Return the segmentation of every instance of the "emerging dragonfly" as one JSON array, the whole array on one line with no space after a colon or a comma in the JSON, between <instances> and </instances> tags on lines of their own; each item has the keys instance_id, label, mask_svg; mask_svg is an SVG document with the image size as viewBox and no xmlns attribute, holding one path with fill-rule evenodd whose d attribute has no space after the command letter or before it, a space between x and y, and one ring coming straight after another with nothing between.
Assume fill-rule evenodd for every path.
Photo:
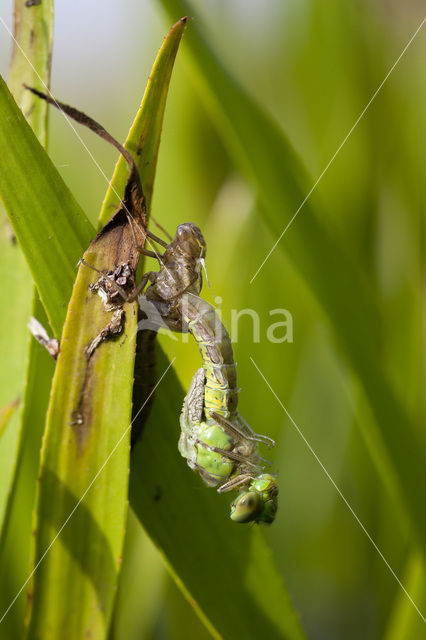
<instances>
[{"instance_id":1,"label":"emerging dragonfly","mask_svg":"<svg viewBox=\"0 0 426 640\"><path fill-rule=\"evenodd\" d=\"M213 307L199 297L202 285L201 271L206 253L206 244L200 229L190 222L178 226L175 236L168 245L148 230L144 229L149 238L165 249L163 255L137 247L142 254L159 259L160 271L146 273L137 287L130 294L123 287L132 282L134 274L127 265L113 265L109 273L102 273L91 290L100 294L108 311L117 312L123 300L134 300L150 282L144 297L170 329L177 332L190 331L197 342L204 366L196 372L185 400L180 422L182 430L178 449L191 468L197 472L209 486L217 486L219 493L239 489L239 494L231 506L231 519L236 522L273 522L277 510L278 488L275 476L264 471L258 451L258 444L275 445L270 438L255 433L237 412L238 390L236 383L236 370L230 338ZM117 148L130 166L131 172L126 189L132 197L127 197L127 202L135 201L144 211L144 200L138 172L131 154L96 122L81 112L28 87L34 93L92 130ZM146 389L152 389L155 383L147 378L154 368L152 360L155 356L152 331L142 331L139 346L146 346L145 363L139 374ZM102 335L95 338L96 345L90 344L92 351L101 343ZM135 223L131 212L125 209L130 221Z\"/></svg>"},{"instance_id":2,"label":"emerging dragonfly","mask_svg":"<svg viewBox=\"0 0 426 640\"><path fill-rule=\"evenodd\" d=\"M220 493L239 488L239 495L232 503L230 516L233 521L243 523L254 521L272 523L278 507L278 488L275 475L263 473L262 460L258 453L258 444L275 445L270 438L255 433L237 411L238 391L236 384L236 368L230 339L214 308L198 296L186 294L181 299L182 316L188 324L189 330L196 340L203 360L203 367L196 372L185 400L180 420L182 431L179 443L179 450L191 468L198 472L209 486L217 486Z\"/></svg>"},{"instance_id":3,"label":"emerging dragonfly","mask_svg":"<svg viewBox=\"0 0 426 640\"><path fill-rule=\"evenodd\" d=\"M175 331L190 331L197 342L204 366L196 372L185 400L180 422L182 430L178 449L191 468L197 472L209 486L217 486L219 493L239 489L239 494L231 506L231 519L236 522L273 522L276 513L278 498L278 488L274 474L263 473L262 460L258 453L258 444L275 445L269 437L255 434L237 411L238 393L236 382L236 370L230 338L213 307L199 297L202 282L201 268L206 252L206 244L199 228L189 222L179 226L175 236L162 256L158 256L160 271L146 273L141 283L142 288L151 280L144 296L154 307L169 328Z\"/></svg>"}]
</instances>

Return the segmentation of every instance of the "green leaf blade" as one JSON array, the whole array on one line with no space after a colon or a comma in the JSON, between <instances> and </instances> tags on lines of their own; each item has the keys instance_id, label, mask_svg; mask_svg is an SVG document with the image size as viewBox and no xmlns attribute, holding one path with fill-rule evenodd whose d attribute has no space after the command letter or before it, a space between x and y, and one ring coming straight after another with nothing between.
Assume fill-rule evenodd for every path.
<instances>
[{"instance_id":1,"label":"green leaf blade","mask_svg":"<svg viewBox=\"0 0 426 640\"><path fill-rule=\"evenodd\" d=\"M92 271L81 265L74 289L64 329L60 352L54 378L46 432L43 446L37 515L34 565L40 562L34 577L32 610L28 637L60 637L79 638L90 632L94 638L104 637L108 629L120 562L127 506L128 464L131 414L131 393L137 317L133 305L126 305L125 333L116 340L102 342L89 360L84 349L110 320L99 298L88 291L89 282L96 280ZM84 256L96 265L96 256L90 249ZM58 593L67 593L67 598L57 598ZM80 615L72 616L69 612L77 610Z\"/></svg>"},{"instance_id":2,"label":"green leaf blade","mask_svg":"<svg viewBox=\"0 0 426 640\"><path fill-rule=\"evenodd\" d=\"M0 442L0 457L6 454L7 464L1 464L2 472L1 487L11 486L7 502L0 501L4 507L0 538L0 573L9 579L2 581L0 591L0 611L9 611L1 624L2 637L20 637L23 631L26 602L26 595L24 591L15 599L28 576L32 518L40 451L54 362L31 337L27 325L31 313L47 328L48 322L33 286L31 273L18 244L12 241L13 233L1 206L0 252L5 291L8 304L3 311L0 323L0 351L3 355L1 389L7 394L19 393L23 401L19 419L13 434L13 443ZM14 38L9 78L9 87L41 144L46 145L48 104L36 103L24 89L23 83L39 86L49 86L53 35L53 0L48 0L29 11L24 0L14 0ZM12 460L14 473L5 476Z\"/></svg>"},{"instance_id":3,"label":"green leaf blade","mask_svg":"<svg viewBox=\"0 0 426 640\"><path fill-rule=\"evenodd\" d=\"M0 83L0 116L2 123L0 130L0 148L5 150L0 159L0 194L13 229L28 263L56 336L60 336L77 264L82 254L82 247L87 247L93 235L93 228L62 180L52 162L44 151L1 78Z\"/></svg>"},{"instance_id":4,"label":"green leaf blade","mask_svg":"<svg viewBox=\"0 0 426 640\"><path fill-rule=\"evenodd\" d=\"M26 0L14 0L14 41L8 84L17 102L42 145L46 147L47 139L48 105L37 99L24 89L24 84L43 90L50 86L50 77L53 40L53 0L44 0L37 5L28 8Z\"/></svg>"}]
</instances>

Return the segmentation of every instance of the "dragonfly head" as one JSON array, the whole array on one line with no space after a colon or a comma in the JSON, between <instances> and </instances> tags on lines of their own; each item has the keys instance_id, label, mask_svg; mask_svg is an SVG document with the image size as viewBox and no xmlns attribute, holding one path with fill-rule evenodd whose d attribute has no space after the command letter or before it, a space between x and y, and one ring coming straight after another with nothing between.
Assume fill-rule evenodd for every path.
<instances>
[{"instance_id":1,"label":"dragonfly head","mask_svg":"<svg viewBox=\"0 0 426 640\"><path fill-rule=\"evenodd\" d=\"M239 523L258 522L273 523L278 506L278 487L276 483L276 477L270 474L261 474L252 480L250 484L243 489L232 503L230 516L233 521Z\"/></svg>"},{"instance_id":2,"label":"dragonfly head","mask_svg":"<svg viewBox=\"0 0 426 640\"><path fill-rule=\"evenodd\" d=\"M180 251L188 257L195 259L204 259L206 255L206 242L199 228L194 223L183 223L178 226L176 232L175 236L171 242L175 244L179 247Z\"/></svg>"}]
</instances>

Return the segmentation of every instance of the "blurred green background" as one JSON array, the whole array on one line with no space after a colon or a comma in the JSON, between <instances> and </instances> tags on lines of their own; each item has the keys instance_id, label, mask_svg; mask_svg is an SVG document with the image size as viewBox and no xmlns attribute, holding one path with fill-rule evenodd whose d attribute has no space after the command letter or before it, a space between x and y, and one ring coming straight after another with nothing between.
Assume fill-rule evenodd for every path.
<instances>
[{"instance_id":1,"label":"blurred green background","mask_svg":"<svg viewBox=\"0 0 426 640\"><path fill-rule=\"evenodd\" d=\"M214 294L222 297L224 321L229 325L232 309L254 308L261 320L260 343L253 343L251 318L242 317L234 349L241 390L240 411L254 429L277 439L273 468L279 471L280 507L276 523L265 531L309 639L361 638L425 638L423 621L252 364L253 358L421 611L426 611L426 594L423 565L398 502L393 497L382 460L373 459L365 435L374 420L358 380L334 339L335 328L317 304L312 286L286 257L286 234L252 285L250 279L276 241L257 211L255 188L240 174L200 94L183 46L178 56L168 101L153 202L153 214L171 233L180 222L191 221L201 226L208 244L207 267ZM265 0L199 0L193 3L202 19L205 32L221 59L265 111L278 121L307 167L313 185L423 19L424 2L413 0ZM425 201L425 75L426 34L423 28L311 196L321 206L324 224L366 279L379 309L380 364L404 408L417 425L419 440L425 444L422 391L422 239ZM90 2L56 3L52 87L54 96L89 113L119 139L124 140L140 101L154 57L171 23L159 2L144 0ZM166 576L160 559L136 522L131 519L115 626L116 638L202 638L208 636L170 579ZM106 188L105 180L62 117L51 113L49 153L88 216L95 223ZM165 337L161 341L169 355L177 356L176 370L186 388L200 359L196 347ZM285 308L293 315L293 343L271 344L266 338L270 309ZM117 153L85 130L78 130L107 176L111 176ZM9 41L3 31L0 51L1 73L7 75ZM2 17L10 19L12 3L2 0ZM143 583L138 567L145 564ZM283 229L290 214L283 211ZM300 224L303 208L293 224Z\"/></svg>"}]
</instances>

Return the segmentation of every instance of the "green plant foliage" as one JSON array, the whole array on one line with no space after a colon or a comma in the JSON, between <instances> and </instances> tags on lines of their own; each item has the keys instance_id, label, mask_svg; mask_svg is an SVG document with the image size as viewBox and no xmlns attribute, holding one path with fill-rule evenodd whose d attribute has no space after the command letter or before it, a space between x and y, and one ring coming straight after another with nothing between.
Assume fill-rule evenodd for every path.
<instances>
[{"instance_id":1,"label":"green plant foliage","mask_svg":"<svg viewBox=\"0 0 426 640\"><path fill-rule=\"evenodd\" d=\"M23 410L20 416L20 434L15 476L13 482L0 543L0 570L9 580L2 582L0 593L1 616L7 610L10 604L14 601L13 605L0 626L0 638L20 637L23 627L27 597L25 590L21 592L17 600L15 598L28 577L30 565L30 545L32 526L32 516L38 476L40 451L52 378L54 373L55 363L44 348L33 339L31 339L28 357L27 382L23 396ZM47 318L39 299L35 298L32 314L47 327Z\"/></svg>"},{"instance_id":2,"label":"green plant foliage","mask_svg":"<svg viewBox=\"0 0 426 640\"><path fill-rule=\"evenodd\" d=\"M43 447L42 464L37 514L34 564L37 568L32 587L32 602L29 637L47 633L54 637L66 633L68 637L80 637L89 630L94 637L103 636L108 628L123 539L127 488L128 447L130 435L129 426L123 433L123 424L130 423L132 377L137 316L133 305L126 307L125 339L120 343L108 343L88 361L85 348L109 321L98 299L87 305L88 282L95 277L87 267L80 267L61 342L61 353L55 375L46 436ZM102 253L108 249L102 238L84 254L88 263L103 269L109 261ZM62 582L73 596L54 608L50 606L56 592L58 582ZM84 427L72 419L82 401L85 407ZM70 624L69 611L78 607L81 602L87 603L83 612ZM66 522L67 528L63 535L66 550L60 545L52 546ZM96 492L89 493L88 489L96 479ZM69 372L73 370L73 383L69 385ZM67 520L72 512L73 520L69 525ZM154 164L147 154L146 163ZM127 260L124 254L119 262ZM104 477L97 481L101 471Z\"/></svg>"},{"instance_id":3,"label":"green plant foliage","mask_svg":"<svg viewBox=\"0 0 426 640\"><path fill-rule=\"evenodd\" d=\"M322 208L307 199L313 184L297 155L280 128L248 95L219 61L201 30L199 20L194 20L194 27L188 35L187 43L191 56L191 64L223 135L224 143L229 146L255 186L259 200L259 210L272 230L274 238L279 238L303 203L303 209L283 242L278 243L278 247L288 255L322 306L332 325L335 338L358 378L369 401L375 420L367 441L372 447L372 457L379 460L381 469L390 465L390 472L396 480L393 485L395 495L404 505L420 543L426 548L426 472L420 444L412 419L394 391L379 361L381 321L377 305L365 274L358 267L349 252L344 251L329 229ZM162 0L169 17L185 12L193 16L194 12L190 3L183 0ZM257 286L257 276L253 281L253 286Z\"/></svg>"},{"instance_id":4,"label":"green plant foliage","mask_svg":"<svg viewBox=\"0 0 426 640\"><path fill-rule=\"evenodd\" d=\"M158 553L152 542L143 529L133 510L129 507L126 531L126 535L123 553L123 562L119 580L119 586L115 603L114 616L109 636L110 640L125 638L129 640L138 640L142 637L152 637L158 615L161 611L163 591L166 580L163 563L158 561Z\"/></svg>"},{"instance_id":5,"label":"green plant foliage","mask_svg":"<svg viewBox=\"0 0 426 640\"><path fill-rule=\"evenodd\" d=\"M23 409L16 417L16 423L0 445L1 468L3 476L0 482L2 489L9 487L8 500L1 500L4 516L0 536L0 574L8 578L1 581L0 596L1 616L14 603L0 626L0 638L18 637L22 634L27 594L23 592L15 599L28 575L32 512L39 464L39 456L54 363L47 353L30 337L27 326L30 313L47 327L48 321L35 291L31 297L32 279L30 270L18 244L13 241L13 231L1 206L0 259L2 272L4 276L8 303L3 310L0 321L0 349L2 354L1 383L2 392L6 394L20 393ZM48 106L36 100L23 88L23 82L40 87L49 86L53 32L53 0L47 0L38 6L28 8L24 0L14 0L14 39L9 77L9 87L41 144L46 147Z\"/></svg>"},{"instance_id":6,"label":"green plant foliage","mask_svg":"<svg viewBox=\"0 0 426 640\"><path fill-rule=\"evenodd\" d=\"M234 551L241 547L241 555L235 555L234 564L241 576L246 576L246 585L244 589L237 589L235 584L222 581L229 563L223 556L214 559L216 590L223 604L228 603L226 607L212 608L207 601L204 575L192 568L187 577L187 569L183 560L177 563L176 552L176 538L162 526L161 535L156 534L156 539L165 553L171 556L170 563L176 574L183 572L185 579L192 573L189 589L184 587L196 601L201 600L200 606L210 625L222 629L243 629L254 638L267 626L273 637L285 636L293 638L303 637L299 625L292 611L280 577L258 532L239 532L224 517L224 504L220 509L220 502L214 492L207 491L207 500L203 497L202 502L210 521L210 526L206 526L207 521L203 519L203 528L207 537L201 540L194 539L193 546L198 549L197 554L202 558L205 547L216 545L219 539L223 545L230 535ZM165 456L168 472L174 477L183 476L184 485L190 492L180 491L176 493L175 508L181 505L179 509L182 525L180 545L184 545L191 530L191 514L193 514L193 504L200 500L199 482L188 471L179 458L176 449L175 436L172 441L168 438L171 456ZM57 391L53 396L50 412L50 430L52 441L46 449L44 466L54 466L55 450L60 441L56 441L55 433L61 433L61 428L70 430L70 426L63 423L55 423L62 418L56 414L53 407L64 406L65 400ZM46 474L44 498L40 502L39 512L47 522L48 508L56 481L50 471ZM141 511L141 504L151 496L151 488L146 485L145 496L137 496L137 513L146 528L150 530L153 526L153 511ZM58 504L57 515L64 516L64 504L75 506L76 497L82 489L82 485L72 487ZM86 332L82 335L76 332L81 323L76 323L69 330L73 337L79 336L78 354L87 339L87 329L80 329ZM57 367L55 389L64 391L65 369ZM60 525L63 518L59 517L56 521L50 524L43 536L44 542L52 538L53 533ZM42 620L41 612L46 613L44 600L37 605L37 616L34 620L32 629L33 633ZM81 533L88 510L83 508L81 517L76 522L76 529ZM250 624L240 614L240 610L253 610L254 623ZM169 430L176 435L176 424L178 412L170 415ZM259 595L256 584L256 577L270 586ZM71 473L72 465L59 461L61 465L61 472ZM75 349L60 356L71 364ZM166 518L169 511L168 503L160 501L159 505ZM179 406L184 393L177 387L175 394ZM55 234L54 241L50 246L51 259L59 238ZM35 576L37 590L37 580L41 580L44 562ZM140 474L144 477L144 469L137 464L136 477ZM74 215L64 205L61 215ZM63 283L69 278L69 269L64 271ZM52 619L58 620L59 613L51 611ZM76 295L83 292L84 287L79 283ZM53 307L50 311L54 318L59 311ZM162 475L161 468L156 467L157 475ZM42 553L43 544L38 549L38 554ZM54 307L58 306L60 300L55 300ZM70 388L71 392L75 393L75 386ZM51 303L47 297L46 307ZM252 544L246 541L253 537ZM89 589L88 578L85 585ZM227 611L226 617L222 611ZM228 606L232 601L233 607ZM79 308L77 304L76 314ZM52 560L53 569L55 564Z\"/></svg>"},{"instance_id":7,"label":"green plant foliage","mask_svg":"<svg viewBox=\"0 0 426 640\"><path fill-rule=\"evenodd\" d=\"M424 630L424 623L415 608L405 594L401 592L396 597L396 601L389 619L385 640L404 640L407 638L421 638ZM426 599L426 581L423 557L420 553L415 552L408 558L406 571L404 573L404 581L415 603L423 603Z\"/></svg>"},{"instance_id":8,"label":"green plant foliage","mask_svg":"<svg viewBox=\"0 0 426 640\"><path fill-rule=\"evenodd\" d=\"M14 0L14 35L15 41L13 46L8 85L41 144L46 147L47 137L48 107L25 90L24 83L43 91L50 83L51 62L53 39L53 0L36 3L29 7L27 0Z\"/></svg>"},{"instance_id":9,"label":"green plant foliage","mask_svg":"<svg viewBox=\"0 0 426 640\"><path fill-rule=\"evenodd\" d=\"M0 84L0 115L2 122L0 137L0 147L7 150L7 154L2 154L0 162L0 194L9 217L10 222L29 265L51 325L56 336L60 336L72 287L76 273L76 265L82 254L81 247L87 247L93 235L93 228L62 180L11 96L2 78Z\"/></svg>"},{"instance_id":10,"label":"green plant foliage","mask_svg":"<svg viewBox=\"0 0 426 640\"><path fill-rule=\"evenodd\" d=\"M94 637L104 637L109 625L121 556L127 507L128 461L130 440L131 396L137 315L133 305L125 305L126 319L122 336L101 344L89 360L85 349L112 318L104 309L102 301L95 295L88 301L88 284L97 280L97 275L82 264L73 291L61 341L60 353L54 377L41 461L41 469L35 526L34 578L31 588L31 614L28 638L80 637L89 632ZM105 268L108 254L101 244L85 252L85 259L92 265ZM67 598L57 598L57 593L67 593ZM71 616L70 611L77 611L79 616Z\"/></svg>"},{"instance_id":11,"label":"green plant foliage","mask_svg":"<svg viewBox=\"0 0 426 640\"><path fill-rule=\"evenodd\" d=\"M8 445L15 440L15 434L18 429L19 419L19 412L17 409L19 406L19 401L15 400L2 408L0 412L0 449L1 461L0 504L0 521L3 521L5 510L9 495L10 487L10 477L13 471L14 465L14 457L7 455L8 449Z\"/></svg>"},{"instance_id":12,"label":"green plant foliage","mask_svg":"<svg viewBox=\"0 0 426 640\"><path fill-rule=\"evenodd\" d=\"M420 346L425 343L422 310L424 296L425 108L424 60L426 51L424 9L418 1L271 0L267 3L176 0L128 0L78 12L65 3L56 4L55 94L93 116L123 141L150 72L147 62L170 19L190 15L167 102L158 167L144 162L143 148L156 156L166 94L164 83L147 92L126 143L136 157L148 199L155 218L171 233L183 220L198 223L207 241L207 268L214 295L222 297L221 311L233 338L242 413L255 430L273 436L277 446L266 454L279 474L280 502L274 526L250 530L227 522L230 498L205 487L177 453L178 419L185 390L201 358L192 340L164 334L158 338L173 365L158 387L152 416L130 459L130 511L109 640L178 640L182 637L299 637L302 632L293 611L297 611L307 637L333 640L422 639L426 609L424 549L425 529L424 370ZM0 440L0 617L29 575L29 542L40 446L54 361L27 333L28 314L41 313L40 304L31 304L32 273L7 224L0 220L0 264L2 271L2 312L0 316L0 408L21 399ZM38 316L44 326L55 316L54 332L59 338L77 272L76 264L96 231L91 226L71 252L67 240L76 210L56 173L47 168L48 181L58 195L52 232L40 233L29 197L20 233L37 236L30 259L44 281L44 301L54 283L47 316ZM57 114L53 115L50 157L93 222L106 188L97 168ZM45 161L8 148L10 140L19 145L14 109L0 98L1 161L15 193L35 195L33 171ZM50 27L47 2L15 1L27 23L20 33L29 56L44 74ZM26 603L25 588L0 625L0 640L20 639ZM284 307L292 316L292 340L273 345L265 332L275 320L270 312ZM118 203L129 170L120 159L101 211L105 222ZM89 132L78 132L110 176L115 154ZM20 106L21 80L42 89L23 58L10 91ZM299 432L253 366L252 357L297 425ZM177 597L161 572L166 565L184 597ZM29 122L46 103L36 101L24 108ZM296 212L295 218L255 278L250 281ZM45 118L39 113L37 137L44 144ZM169 362L161 355L157 374L164 374ZM33 38L42 23L47 30L42 38ZM156 61L167 60L167 43ZM171 29L178 41L181 24ZM162 66L162 83L171 70ZM158 268L149 258L146 268Z\"/></svg>"},{"instance_id":13,"label":"green plant foliage","mask_svg":"<svg viewBox=\"0 0 426 640\"><path fill-rule=\"evenodd\" d=\"M0 409L0 438L1 438L14 413L16 409L19 404L19 400L15 400Z\"/></svg>"},{"instance_id":14,"label":"green plant foliage","mask_svg":"<svg viewBox=\"0 0 426 640\"><path fill-rule=\"evenodd\" d=\"M224 517L224 505L219 502L217 494L208 490L201 495L199 479L193 477L177 454L177 417L180 412L184 392L175 377L169 373L156 392L155 410L150 418L141 443L132 456L130 502L135 513L164 556L169 567L177 582L214 635L218 633L231 637L239 632L245 637L255 637L267 627L272 637L304 637L270 553L260 534L247 539L247 533L239 532ZM158 118L156 108L157 100L164 110L165 101L152 73L150 83L125 145L130 150L135 150L143 181L144 191L151 192L155 169L146 164L143 153L138 161L137 141L146 140L148 144L158 148L161 125L156 125L153 115ZM235 591L223 578L228 570L226 561L217 562L220 549L226 539L229 550L229 562L233 553L233 570L252 577L244 591L237 580ZM119 161L109 191L121 193L124 187L125 176ZM167 64L168 53L160 51L155 68L160 78L168 79L164 72L160 75L162 65ZM202 559L206 548L218 550L211 554L209 564L205 558L203 572L196 571L197 558ZM180 515L180 532L175 531L175 521L170 511L171 503ZM264 599L259 598L256 587L256 577L260 583L266 583ZM163 355L158 368L159 375L164 374L168 366ZM195 516L188 509L189 505L196 505L197 533L193 532ZM168 495L167 500L155 500L156 488ZM249 621L239 614L245 609L254 613ZM155 124L149 137L145 132L147 122ZM106 209L110 196L106 196L101 216ZM214 602L208 596L212 589L216 594ZM186 545L187 536L191 536L191 546ZM209 576L208 584L204 578L205 570ZM174 531L173 540L170 536L171 527ZM161 465L158 457L161 451Z\"/></svg>"}]
</instances>

